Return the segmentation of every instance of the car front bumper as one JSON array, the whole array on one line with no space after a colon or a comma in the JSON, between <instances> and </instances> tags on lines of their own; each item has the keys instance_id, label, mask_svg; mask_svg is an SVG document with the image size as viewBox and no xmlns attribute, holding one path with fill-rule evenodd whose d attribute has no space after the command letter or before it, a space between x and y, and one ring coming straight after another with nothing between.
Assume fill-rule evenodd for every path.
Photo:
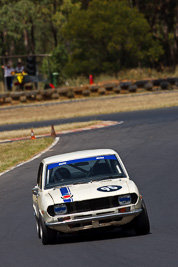
<instances>
[{"instance_id":1,"label":"car front bumper","mask_svg":"<svg viewBox=\"0 0 178 267\"><path fill-rule=\"evenodd\" d=\"M115 213L109 214L100 215L88 216L82 216L81 214L81 218L79 218L71 219L69 215L68 217L67 214L63 219L62 221L60 218L60 221L54 222L45 222L46 226L51 227L66 226L74 225L78 224L82 224L90 222L101 221L101 222L108 221L116 221L120 219L122 220L123 217L127 217L132 216L134 217L138 215L142 212L142 209L137 209L135 210L134 210L126 212Z\"/></svg>"}]
</instances>

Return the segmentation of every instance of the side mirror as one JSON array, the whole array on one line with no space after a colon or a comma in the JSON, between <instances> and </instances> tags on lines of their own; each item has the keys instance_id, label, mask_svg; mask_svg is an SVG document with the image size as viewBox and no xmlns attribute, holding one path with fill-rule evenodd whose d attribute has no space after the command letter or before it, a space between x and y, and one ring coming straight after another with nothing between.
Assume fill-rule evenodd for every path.
<instances>
[{"instance_id":1,"label":"side mirror","mask_svg":"<svg viewBox=\"0 0 178 267\"><path fill-rule=\"evenodd\" d=\"M36 196L38 196L38 187L36 186L32 189L32 193Z\"/></svg>"}]
</instances>

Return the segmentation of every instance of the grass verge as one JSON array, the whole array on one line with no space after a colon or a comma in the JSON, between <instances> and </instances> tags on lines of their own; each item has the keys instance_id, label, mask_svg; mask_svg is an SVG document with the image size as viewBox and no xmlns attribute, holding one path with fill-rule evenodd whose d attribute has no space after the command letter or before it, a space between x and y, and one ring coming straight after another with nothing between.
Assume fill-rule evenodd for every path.
<instances>
[{"instance_id":1,"label":"grass verge","mask_svg":"<svg viewBox=\"0 0 178 267\"><path fill-rule=\"evenodd\" d=\"M54 128L56 133L60 133L62 131L69 130L77 128L81 128L86 127L100 123L102 121L91 121L87 122L71 123L66 124L58 125L57 124ZM29 140L31 136L31 132L30 129L21 129L23 130L5 131L0 133L0 140L10 139L24 137L28 137L29 135ZM51 132L51 127L40 127L42 128L37 128L33 129L35 136L37 135L50 134Z\"/></svg>"},{"instance_id":2,"label":"grass verge","mask_svg":"<svg viewBox=\"0 0 178 267\"><path fill-rule=\"evenodd\" d=\"M23 141L5 144L0 144L1 149L0 158L0 173L10 168L11 167L16 165L31 158L39 153L48 147L53 143L54 139L50 137L48 138L43 138L32 140Z\"/></svg>"},{"instance_id":3,"label":"grass verge","mask_svg":"<svg viewBox=\"0 0 178 267\"><path fill-rule=\"evenodd\" d=\"M9 143L4 143L0 144L1 151L0 156L0 173L18 164L31 158L45 149L51 145L54 140L53 138L49 137L45 138L43 138L32 140L21 141ZM58 126L55 127L55 131L58 132L65 130L68 130L76 128L80 128L92 125L94 125L100 122L101 121L92 121L88 122L83 122L77 123L65 124ZM19 131L15 131L1 132L1 140L5 139L9 139L29 136L30 139L30 130L21 130ZM38 135L46 133L50 133L51 129L48 127L45 127L41 128L36 128L34 132Z\"/></svg>"}]
</instances>

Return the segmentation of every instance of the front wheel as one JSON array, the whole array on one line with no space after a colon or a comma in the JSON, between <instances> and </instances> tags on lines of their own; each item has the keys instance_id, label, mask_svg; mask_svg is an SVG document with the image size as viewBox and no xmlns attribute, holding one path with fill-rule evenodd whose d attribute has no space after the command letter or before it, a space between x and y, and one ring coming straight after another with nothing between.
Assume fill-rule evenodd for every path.
<instances>
[{"instance_id":1,"label":"front wheel","mask_svg":"<svg viewBox=\"0 0 178 267\"><path fill-rule=\"evenodd\" d=\"M137 235L145 235L150 233L150 225L148 216L146 207L144 202L142 199L142 211L134 220L134 229Z\"/></svg>"},{"instance_id":2,"label":"front wheel","mask_svg":"<svg viewBox=\"0 0 178 267\"><path fill-rule=\"evenodd\" d=\"M39 223L40 231L40 235L42 242L43 245L50 244L54 244L56 242L57 236L57 231L54 230L46 226L42 218L41 218Z\"/></svg>"},{"instance_id":3,"label":"front wheel","mask_svg":"<svg viewBox=\"0 0 178 267\"><path fill-rule=\"evenodd\" d=\"M39 239L41 238L40 233L40 227L39 220L35 214L36 225L37 235Z\"/></svg>"}]
</instances>

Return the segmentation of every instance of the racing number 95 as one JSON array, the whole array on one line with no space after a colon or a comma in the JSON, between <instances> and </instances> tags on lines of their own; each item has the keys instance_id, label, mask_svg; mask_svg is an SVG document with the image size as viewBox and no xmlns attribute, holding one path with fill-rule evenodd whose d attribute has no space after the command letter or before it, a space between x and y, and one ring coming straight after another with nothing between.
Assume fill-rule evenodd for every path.
<instances>
[{"instance_id":1,"label":"racing number 95","mask_svg":"<svg viewBox=\"0 0 178 267\"><path fill-rule=\"evenodd\" d=\"M113 185L107 185L109 186L105 186L103 187L97 188L98 191L107 192L116 191L121 189L122 187L121 186Z\"/></svg>"}]
</instances>

